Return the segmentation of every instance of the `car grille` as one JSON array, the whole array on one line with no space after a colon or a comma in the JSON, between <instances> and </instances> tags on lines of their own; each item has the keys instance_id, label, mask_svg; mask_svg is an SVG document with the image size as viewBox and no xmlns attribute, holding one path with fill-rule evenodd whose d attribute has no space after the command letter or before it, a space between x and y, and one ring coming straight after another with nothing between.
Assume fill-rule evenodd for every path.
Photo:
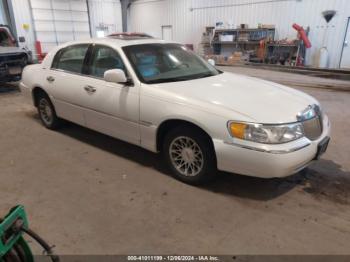
<instances>
[{"instance_id":1,"label":"car grille","mask_svg":"<svg viewBox=\"0 0 350 262\"><path fill-rule=\"evenodd\" d=\"M311 140L315 140L321 136L322 132L322 117L320 113L317 113L316 117L313 118L302 122L303 127L305 135L305 136Z\"/></svg>"},{"instance_id":2,"label":"car grille","mask_svg":"<svg viewBox=\"0 0 350 262\"><path fill-rule=\"evenodd\" d=\"M25 66L26 60L26 54L24 53L16 53L14 54L10 54L0 55L0 67L13 66Z\"/></svg>"}]
</instances>

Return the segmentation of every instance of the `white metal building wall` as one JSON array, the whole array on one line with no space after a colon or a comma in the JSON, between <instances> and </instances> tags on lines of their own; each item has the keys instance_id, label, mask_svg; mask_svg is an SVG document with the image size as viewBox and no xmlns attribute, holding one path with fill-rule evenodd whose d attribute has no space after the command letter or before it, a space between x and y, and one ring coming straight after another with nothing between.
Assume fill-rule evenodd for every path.
<instances>
[{"instance_id":1,"label":"white metal building wall","mask_svg":"<svg viewBox=\"0 0 350 262\"><path fill-rule=\"evenodd\" d=\"M54 46L68 41L84 39L90 38L89 18L88 13L87 5L85 0L30 0L32 15L36 37L37 40L41 42L43 52L47 52Z\"/></svg>"},{"instance_id":2,"label":"white metal building wall","mask_svg":"<svg viewBox=\"0 0 350 262\"><path fill-rule=\"evenodd\" d=\"M0 0L0 24L8 24L7 17L5 9L5 5L4 0Z\"/></svg>"},{"instance_id":3,"label":"white metal building wall","mask_svg":"<svg viewBox=\"0 0 350 262\"><path fill-rule=\"evenodd\" d=\"M311 31L309 36L312 43L312 48L307 51L306 63L309 65L316 65L318 60L318 49L322 47L327 24L321 14L323 11L331 9L337 11L336 15L330 23L325 42L329 52L330 61L329 66L333 68L339 67L339 64L348 17L350 17L350 0L214 0L139 0L131 4L129 15L129 31L137 31L152 34L157 37L161 37L161 25L172 25L174 40L184 43L198 45L203 31L206 26L211 26L220 21L237 25L243 23L247 23L251 27L256 27L259 23L276 25L276 39L291 38L296 38L296 32L292 27L292 23L297 23L305 27L310 26Z\"/></svg>"},{"instance_id":4,"label":"white metal building wall","mask_svg":"<svg viewBox=\"0 0 350 262\"><path fill-rule=\"evenodd\" d=\"M13 11L18 35L26 37L26 43L22 44L28 46L31 51L35 52L35 39L39 40L43 42L43 51L46 52L58 43L75 39L90 37L89 30L89 21L90 23L92 36L96 38L96 31L102 25L107 27L107 33L110 33L122 30L121 9L119 0L88 0L89 8L89 17L87 14L87 6L85 0L12 0ZM53 2L53 10L51 7L51 1ZM29 27L25 27L22 25L29 25ZM54 25L56 28L56 35Z\"/></svg>"},{"instance_id":5,"label":"white metal building wall","mask_svg":"<svg viewBox=\"0 0 350 262\"><path fill-rule=\"evenodd\" d=\"M120 0L88 0L90 15L90 27L91 25L92 36L97 36L97 31L104 31L104 34L107 35L116 32L122 32L122 22L121 7Z\"/></svg>"},{"instance_id":6,"label":"white metal building wall","mask_svg":"<svg viewBox=\"0 0 350 262\"><path fill-rule=\"evenodd\" d=\"M12 0L12 5L17 34L18 37L22 36L25 37L26 41L25 43L19 43L21 47L22 46L27 46L31 51L32 49L34 56L35 54L35 40L34 29L32 23L32 19L30 10L30 6L28 0ZM22 26L24 25L29 25L29 28Z\"/></svg>"}]
</instances>

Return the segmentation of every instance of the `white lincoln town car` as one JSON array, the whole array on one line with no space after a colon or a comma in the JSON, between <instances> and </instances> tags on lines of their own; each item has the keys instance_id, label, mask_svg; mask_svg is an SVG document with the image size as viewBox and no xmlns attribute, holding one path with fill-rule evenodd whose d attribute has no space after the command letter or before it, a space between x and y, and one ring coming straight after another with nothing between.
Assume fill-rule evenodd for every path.
<instances>
[{"instance_id":1,"label":"white lincoln town car","mask_svg":"<svg viewBox=\"0 0 350 262\"><path fill-rule=\"evenodd\" d=\"M237 74L222 72L180 44L159 40L140 34L117 34L104 38L66 43L56 48L47 55L42 63L25 67L20 85L21 92L32 101L38 112L44 126L50 129L56 129L64 119L155 152L160 152L175 177L187 183L195 184L214 176L217 170L265 178L282 177L296 173L318 158L325 152L330 138L330 123L317 100L302 92L272 82Z\"/></svg>"}]
</instances>

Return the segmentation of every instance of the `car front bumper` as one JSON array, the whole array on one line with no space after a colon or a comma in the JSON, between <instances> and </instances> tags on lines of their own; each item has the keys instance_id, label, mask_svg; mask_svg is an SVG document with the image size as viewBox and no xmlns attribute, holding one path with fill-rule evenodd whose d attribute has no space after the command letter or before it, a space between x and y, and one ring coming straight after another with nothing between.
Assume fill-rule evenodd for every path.
<instances>
[{"instance_id":1,"label":"car front bumper","mask_svg":"<svg viewBox=\"0 0 350 262\"><path fill-rule=\"evenodd\" d=\"M318 150L318 146L321 141L330 136L330 123L327 116L324 116L323 123L323 131L321 136L316 140L312 141L304 137L298 140L288 143L277 145L265 145L244 141L235 142L237 141L227 142L221 140L213 139L217 161L217 168L223 171L264 178L283 177L291 175L300 171L312 162L315 158Z\"/></svg>"},{"instance_id":2,"label":"car front bumper","mask_svg":"<svg viewBox=\"0 0 350 262\"><path fill-rule=\"evenodd\" d=\"M10 74L8 70L9 69L0 68L0 82L10 82L19 81L21 78L21 72L17 74Z\"/></svg>"}]
</instances>

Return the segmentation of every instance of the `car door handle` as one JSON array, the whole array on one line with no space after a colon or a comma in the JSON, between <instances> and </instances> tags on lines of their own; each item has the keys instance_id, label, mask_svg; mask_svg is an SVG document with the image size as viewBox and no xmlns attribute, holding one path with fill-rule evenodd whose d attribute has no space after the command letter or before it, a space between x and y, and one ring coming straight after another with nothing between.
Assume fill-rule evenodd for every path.
<instances>
[{"instance_id":1,"label":"car door handle","mask_svg":"<svg viewBox=\"0 0 350 262\"><path fill-rule=\"evenodd\" d=\"M47 81L51 83L52 82L56 79L55 78L51 76L48 76L46 79Z\"/></svg>"},{"instance_id":2,"label":"car door handle","mask_svg":"<svg viewBox=\"0 0 350 262\"><path fill-rule=\"evenodd\" d=\"M85 91L89 92L87 93L92 93L96 92L96 88L88 85L84 87Z\"/></svg>"}]
</instances>

